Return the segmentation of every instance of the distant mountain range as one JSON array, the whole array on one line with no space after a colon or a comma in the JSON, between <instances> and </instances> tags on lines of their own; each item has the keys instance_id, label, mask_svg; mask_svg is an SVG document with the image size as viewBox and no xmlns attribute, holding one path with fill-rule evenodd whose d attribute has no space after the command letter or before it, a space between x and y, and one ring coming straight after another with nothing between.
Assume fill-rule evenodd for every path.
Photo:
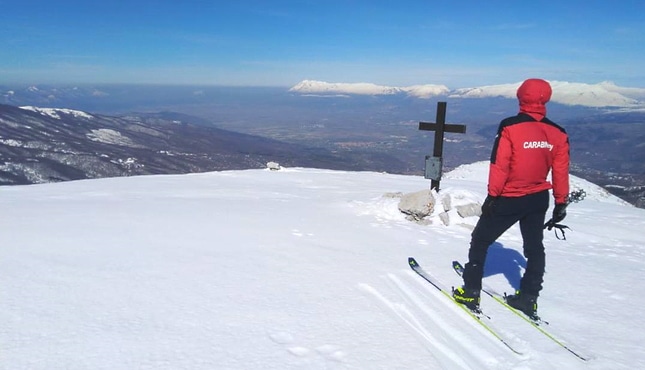
<instances>
[{"instance_id":1,"label":"distant mountain range","mask_svg":"<svg viewBox=\"0 0 645 370\"><path fill-rule=\"evenodd\" d=\"M424 157L432 151L432 133L418 131L418 122L435 119L437 101L447 101L447 122L468 125L467 134L447 134L444 150L446 169L488 158L499 120L516 111L515 84L451 90L442 85L421 85L402 88L385 87L372 84L332 84L310 81L291 88L275 88L129 85L67 86L0 86L0 125L0 185L23 184L113 176L194 172L265 167L267 162L276 161L282 165L351 170L367 170L423 175ZM602 186L631 203L645 208L645 110L643 106L643 89L619 87L610 83L589 85L552 82L555 92L548 108L550 117L568 130L572 145L572 171L577 175ZM579 102L594 98L595 103L564 104L575 99Z\"/></svg>"},{"instance_id":2,"label":"distant mountain range","mask_svg":"<svg viewBox=\"0 0 645 370\"><path fill-rule=\"evenodd\" d=\"M406 94L414 97L423 98L446 95L450 94L450 89L444 85L434 85L430 84L424 85L417 85L405 87L394 87L377 85L372 83L330 83L312 80L304 80L291 88L289 91L305 94L345 94L368 95L383 95Z\"/></svg>"},{"instance_id":3,"label":"distant mountain range","mask_svg":"<svg viewBox=\"0 0 645 370\"><path fill-rule=\"evenodd\" d=\"M492 97L515 98L516 91L522 81L508 84L456 89L452 90L444 85L418 85L406 87L399 87L383 86L370 83L332 83L310 80L304 80L291 88L290 91L302 94L336 94L383 95L404 94L419 98L430 98L438 96L446 96L454 98L488 98ZM620 107L645 110L645 88L630 88L620 87L610 82L603 82L596 84L589 84L554 81L550 81L553 89L552 101L567 105L578 105L590 107Z\"/></svg>"},{"instance_id":4,"label":"distant mountain range","mask_svg":"<svg viewBox=\"0 0 645 370\"><path fill-rule=\"evenodd\" d=\"M385 155L371 157L349 154L339 155L325 149L313 148L299 144L290 144L267 138L224 130L200 124L200 118L174 113L131 114L118 117L94 114L68 109L25 107L0 105L0 185L29 184L95 178L155 174L183 173L239 169L264 168L270 160L289 166L318 167L347 170L391 168L398 161Z\"/></svg>"},{"instance_id":5,"label":"distant mountain range","mask_svg":"<svg viewBox=\"0 0 645 370\"><path fill-rule=\"evenodd\" d=\"M351 96L399 96L418 99L479 99L494 98L515 99L515 93L522 81L505 84L451 89L447 86L439 84L421 84L403 87L387 86L364 82L358 83L334 83L312 80L304 80L294 86L282 88L238 88L209 86L98 85L82 85L78 86L50 85L0 86L0 104L20 106L31 105L43 107L71 108L94 112L114 112L144 108L154 106L179 106L187 104L210 104L249 98L262 95L265 99L268 91L278 91L307 96L334 97ZM645 111L645 88L618 86L608 81L592 84L557 81L549 81L553 88L552 102L568 106L621 109L633 111Z\"/></svg>"}]
</instances>

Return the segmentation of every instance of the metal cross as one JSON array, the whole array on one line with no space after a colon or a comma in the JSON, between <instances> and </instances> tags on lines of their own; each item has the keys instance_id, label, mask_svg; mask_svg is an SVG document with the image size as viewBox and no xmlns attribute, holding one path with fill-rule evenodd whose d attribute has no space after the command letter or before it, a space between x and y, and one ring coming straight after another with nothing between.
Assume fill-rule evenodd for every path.
<instances>
[{"instance_id":1,"label":"metal cross","mask_svg":"<svg viewBox=\"0 0 645 370\"><path fill-rule=\"evenodd\" d=\"M438 191L442 172L443 157L442 153L443 149L444 133L466 133L466 125L450 124L445 123L447 102L438 102L437 106L436 123L423 122L419 122L419 130L434 131L434 141L433 156L426 156L426 170L425 177L431 179L431 189Z\"/></svg>"}]
</instances>

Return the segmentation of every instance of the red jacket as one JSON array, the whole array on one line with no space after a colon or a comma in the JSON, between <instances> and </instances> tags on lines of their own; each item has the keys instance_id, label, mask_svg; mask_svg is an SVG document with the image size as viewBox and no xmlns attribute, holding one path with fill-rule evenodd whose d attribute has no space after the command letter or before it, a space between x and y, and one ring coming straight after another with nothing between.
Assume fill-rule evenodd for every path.
<instances>
[{"instance_id":1,"label":"red jacket","mask_svg":"<svg viewBox=\"0 0 645 370\"><path fill-rule=\"evenodd\" d=\"M488 193L493 196L517 197L552 189L556 204L566 203L569 192L569 148L568 135L564 129L545 117L546 111L545 105L551 97L551 88L545 80L529 79L518 90L518 98L520 102L520 114L504 119L500 124L491 155L488 186ZM552 184L546 179L550 170Z\"/></svg>"}]
</instances>

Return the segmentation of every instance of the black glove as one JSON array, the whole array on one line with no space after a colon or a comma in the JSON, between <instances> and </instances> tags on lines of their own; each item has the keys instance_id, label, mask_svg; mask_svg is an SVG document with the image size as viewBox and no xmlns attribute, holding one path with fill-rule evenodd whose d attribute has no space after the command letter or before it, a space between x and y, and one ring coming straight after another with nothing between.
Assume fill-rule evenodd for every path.
<instances>
[{"instance_id":1,"label":"black glove","mask_svg":"<svg viewBox=\"0 0 645 370\"><path fill-rule=\"evenodd\" d=\"M485 215L491 215L495 207L495 204L498 199L498 197L493 197L495 196L488 195L485 200L481 208L482 214Z\"/></svg>"},{"instance_id":2,"label":"black glove","mask_svg":"<svg viewBox=\"0 0 645 370\"><path fill-rule=\"evenodd\" d=\"M565 219L566 215L566 212L567 204L565 203L561 204L556 204L554 209L553 212L552 220L553 224L558 223Z\"/></svg>"}]
</instances>

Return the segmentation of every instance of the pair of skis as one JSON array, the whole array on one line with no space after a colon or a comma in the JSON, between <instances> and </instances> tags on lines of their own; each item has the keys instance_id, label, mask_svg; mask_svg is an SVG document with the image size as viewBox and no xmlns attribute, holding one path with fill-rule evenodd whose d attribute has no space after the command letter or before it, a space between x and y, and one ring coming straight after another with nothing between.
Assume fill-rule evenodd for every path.
<instances>
[{"instance_id":1,"label":"pair of skis","mask_svg":"<svg viewBox=\"0 0 645 370\"><path fill-rule=\"evenodd\" d=\"M444 288L436 279L420 266L414 258L410 257L408 260L409 265L416 273L446 296L453 302L479 323L483 328L504 345L516 354L522 354L522 352L514 348L499 332L494 326L491 319L480 311L476 313L453 299L452 293ZM590 357L582 354L578 351L574 350L568 345L540 326L541 320L534 320L507 304L503 296L488 288L485 287L481 290L486 294L521 318L549 339L578 358L583 361L588 361ZM463 266L457 261L453 261L453 270L462 277L463 272Z\"/></svg>"}]
</instances>

